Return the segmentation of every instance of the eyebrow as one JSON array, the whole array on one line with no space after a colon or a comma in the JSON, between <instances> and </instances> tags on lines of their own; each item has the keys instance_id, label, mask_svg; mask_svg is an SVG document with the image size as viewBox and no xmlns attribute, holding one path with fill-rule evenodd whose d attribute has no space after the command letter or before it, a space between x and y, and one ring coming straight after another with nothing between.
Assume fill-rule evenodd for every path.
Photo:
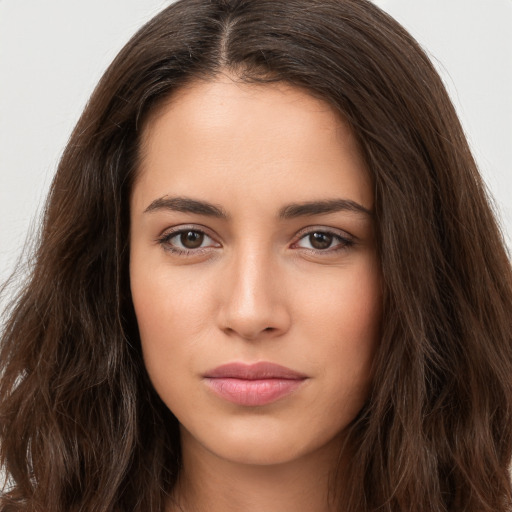
<instances>
[{"instance_id":1,"label":"eyebrow","mask_svg":"<svg viewBox=\"0 0 512 512\"><path fill-rule=\"evenodd\" d=\"M164 196L153 201L143 212L152 212L160 210L168 210L203 215L217 218L226 219L228 218L228 213L221 207L207 202L184 197L170 197Z\"/></svg>"},{"instance_id":2,"label":"eyebrow","mask_svg":"<svg viewBox=\"0 0 512 512\"><path fill-rule=\"evenodd\" d=\"M285 206L279 210L278 218L285 220L302 217L334 213L341 211L347 211L361 214L372 217L374 213L360 204L354 201L346 199L332 199L330 200L323 200L300 203L292 203ZM164 196L153 201L144 211L144 213L162 210L168 210L201 215L223 219L228 219L230 215L221 207L205 201L184 197L172 197Z\"/></svg>"},{"instance_id":3,"label":"eyebrow","mask_svg":"<svg viewBox=\"0 0 512 512\"><path fill-rule=\"evenodd\" d=\"M334 213L341 211L347 211L362 214L365 216L373 217L373 212L360 204L354 201L346 199L334 199L330 200L313 201L302 203L292 203L282 208L279 213L279 217L282 219L291 219L306 216L310 216Z\"/></svg>"}]
</instances>

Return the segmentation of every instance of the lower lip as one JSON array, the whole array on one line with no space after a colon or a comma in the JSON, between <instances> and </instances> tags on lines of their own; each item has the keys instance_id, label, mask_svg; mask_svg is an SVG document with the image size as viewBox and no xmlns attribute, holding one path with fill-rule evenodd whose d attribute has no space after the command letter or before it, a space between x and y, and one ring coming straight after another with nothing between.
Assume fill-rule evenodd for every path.
<instances>
[{"instance_id":1,"label":"lower lip","mask_svg":"<svg viewBox=\"0 0 512 512\"><path fill-rule=\"evenodd\" d=\"M278 400L292 393L301 386L305 379L269 379L253 380L230 378L206 378L205 380L208 387L217 395L228 401L239 405L248 406L259 406L269 404Z\"/></svg>"}]
</instances>

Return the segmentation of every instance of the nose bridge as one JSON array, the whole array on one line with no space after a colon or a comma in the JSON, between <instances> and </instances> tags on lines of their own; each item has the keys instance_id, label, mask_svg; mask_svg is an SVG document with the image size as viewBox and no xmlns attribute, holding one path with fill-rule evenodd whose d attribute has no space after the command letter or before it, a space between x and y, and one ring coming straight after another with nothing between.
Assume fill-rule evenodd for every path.
<instances>
[{"instance_id":1,"label":"nose bridge","mask_svg":"<svg viewBox=\"0 0 512 512\"><path fill-rule=\"evenodd\" d=\"M223 328L231 332L236 332L244 338L253 339L264 333L274 333L282 332L288 328L289 318L286 306L283 300L281 276L279 271L277 258L270 248L266 248L259 244L245 243L238 250L234 251L227 277L226 290L223 308Z\"/></svg>"},{"instance_id":2,"label":"nose bridge","mask_svg":"<svg viewBox=\"0 0 512 512\"><path fill-rule=\"evenodd\" d=\"M272 301L271 278L273 271L273 264L269 256L266 251L259 249L253 249L249 248L241 253L236 262L236 276L234 286L234 295L239 301L241 307L254 312L258 310L263 311L268 304Z\"/></svg>"}]
</instances>

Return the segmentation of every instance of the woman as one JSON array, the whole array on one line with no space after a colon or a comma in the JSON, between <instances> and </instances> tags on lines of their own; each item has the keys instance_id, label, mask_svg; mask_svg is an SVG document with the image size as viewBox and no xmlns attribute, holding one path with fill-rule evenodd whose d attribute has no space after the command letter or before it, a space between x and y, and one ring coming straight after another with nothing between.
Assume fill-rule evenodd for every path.
<instances>
[{"instance_id":1,"label":"woman","mask_svg":"<svg viewBox=\"0 0 512 512\"><path fill-rule=\"evenodd\" d=\"M512 454L511 399L512 275L503 243L457 117L438 76L418 45L397 23L365 0L178 0L140 30L116 58L95 91L68 144L52 186L32 275L13 307L3 337L0 400L2 460L10 480L2 498L2 510L60 511L181 510L506 511L512 509L508 466Z\"/></svg>"}]
</instances>

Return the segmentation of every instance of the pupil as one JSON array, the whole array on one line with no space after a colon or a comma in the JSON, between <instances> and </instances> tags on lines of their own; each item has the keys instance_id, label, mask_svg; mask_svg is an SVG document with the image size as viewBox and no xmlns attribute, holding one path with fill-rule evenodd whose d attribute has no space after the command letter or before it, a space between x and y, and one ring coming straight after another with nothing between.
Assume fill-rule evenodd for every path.
<instances>
[{"instance_id":1,"label":"pupil","mask_svg":"<svg viewBox=\"0 0 512 512\"><path fill-rule=\"evenodd\" d=\"M313 233L309 236L311 245L316 249L324 249L329 248L332 242L333 236L328 234L322 233Z\"/></svg>"},{"instance_id":2,"label":"pupil","mask_svg":"<svg viewBox=\"0 0 512 512\"><path fill-rule=\"evenodd\" d=\"M180 238L183 246L189 249L192 249L200 247L204 239L204 235L201 233L193 231L189 231L181 234Z\"/></svg>"}]
</instances>

